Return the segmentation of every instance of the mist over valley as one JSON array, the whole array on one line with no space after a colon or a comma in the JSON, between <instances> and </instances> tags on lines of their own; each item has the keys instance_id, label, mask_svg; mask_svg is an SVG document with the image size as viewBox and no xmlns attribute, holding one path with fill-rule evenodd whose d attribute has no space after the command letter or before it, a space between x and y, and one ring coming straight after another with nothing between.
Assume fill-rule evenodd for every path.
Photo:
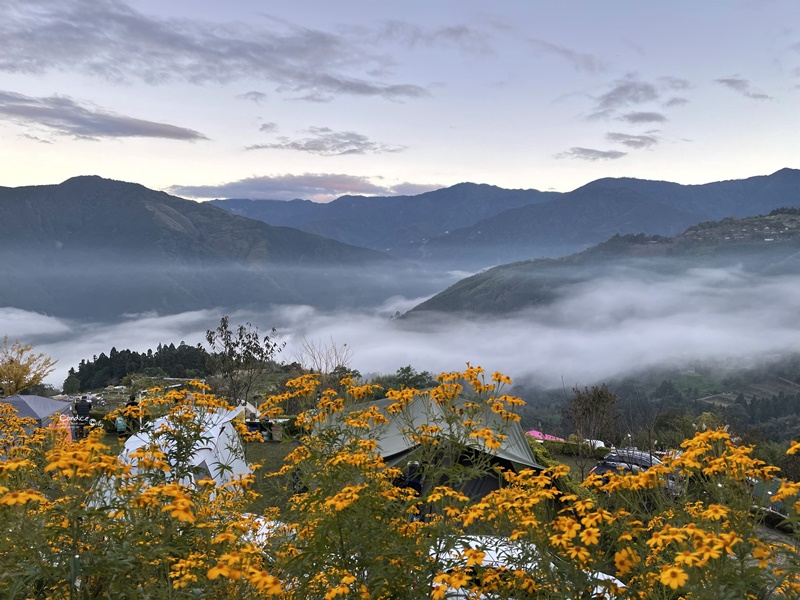
<instances>
[{"instance_id":1,"label":"mist over valley","mask_svg":"<svg viewBox=\"0 0 800 600\"><path fill-rule=\"evenodd\" d=\"M237 311L229 315L232 323L250 322L265 333L274 326L287 345L278 359L292 362L304 339L323 344L347 344L352 351L352 366L363 374L390 373L407 364L434 372L461 369L466 361L506 373L515 380L546 388L590 384L655 367L689 368L699 360L735 366L761 361L800 349L798 276L760 278L734 269L694 270L678 277L663 276L644 278L634 273L606 277L572 287L570 295L547 305L501 316L470 318L434 313L407 320L391 317L414 306L419 299L394 298L367 310L327 311L305 305L287 305L259 311ZM167 315L132 315L114 322L89 322L52 317L6 307L1 316L9 335L35 344L38 350L59 359L58 370L49 378L55 386L62 384L69 368L114 347L145 351L163 343L202 343L206 330L215 328L222 313L212 309Z\"/></svg>"}]
</instances>

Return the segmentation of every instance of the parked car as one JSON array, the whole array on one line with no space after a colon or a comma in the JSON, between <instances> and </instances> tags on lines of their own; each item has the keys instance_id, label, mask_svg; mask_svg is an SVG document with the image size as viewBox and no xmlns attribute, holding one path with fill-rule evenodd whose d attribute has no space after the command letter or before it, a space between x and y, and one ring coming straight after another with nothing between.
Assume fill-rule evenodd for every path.
<instances>
[{"instance_id":1,"label":"parked car","mask_svg":"<svg viewBox=\"0 0 800 600\"><path fill-rule=\"evenodd\" d=\"M634 466L640 469L649 469L650 467L662 464L661 460L648 452L629 447L627 448L620 448L611 450L602 460L608 462L622 464L633 467Z\"/></svg>"},{"instance_id":2,"label":"parked car","mask_svg":"<svg viewBox=\"0 0 800 600\"><path fill-rule=\"evenodd\" d=\"M630 464L607 461L604 459L599 461L590 471L590 474L594 474L600 476L604 476L608 473L616 473L637 474L642 470L639 466ZM603 479L607 482L607 478Z\"/></svg>"},{"instance_id":3,"label":"parked car","mask_svg":"<svg viewBox=\"0 0 800 600\"><path fill-rule=\"evenodd\" d=\"M611 472L630 474L636 474L651 467L663 464L661 460L648 452L632 448L621 448L612 450L590 470L590 474L595 474L599 476L603 476ZM670 474L664 486L669 495L676 496L680 495L680 489L674 476ZM607 482L608 478L604 476L604 482Z\"/></svg>"},{"instance_id":4,"label":"parked car","mask_svg":"<svg viewBox=\"0 0 800 600\"><path fill-rule=\"evenodd\" d=\"M782 481L778 478L774 478L768 482L752 479L748 479L751 489L753 500L752 511L757 514L762 516L766 524L772 527L779 528L789 527L786 521L790 516L789 509L783 501L772 502L772 496L777 492L781 485Z\"/></svg>"}]
</instances>

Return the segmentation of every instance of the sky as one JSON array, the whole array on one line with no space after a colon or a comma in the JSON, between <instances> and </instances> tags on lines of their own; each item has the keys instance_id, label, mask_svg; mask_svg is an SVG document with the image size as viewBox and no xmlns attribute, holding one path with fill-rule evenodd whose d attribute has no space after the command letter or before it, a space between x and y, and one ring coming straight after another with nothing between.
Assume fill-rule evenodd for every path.
<instances>
[{"instance_id":1,"label":"sky","mask_svg":"<svg viewBox=\"0 0 800 600\"><path fill-rule=\"evenodd\" d=\"M800 126L800 4L794 0L675 1L671 2L611 1L462 0L379 2L365 0L268 2L253 0L0 0L0 186L55 184L77 175L101 175L200 200L234 197L328 201L345 194L376 195L415 194L468 181L510 188L569 191L601 177L634 177L695 184L769 174L785 167L800 168L797 138Z\"/></svg>"}]
</instances>

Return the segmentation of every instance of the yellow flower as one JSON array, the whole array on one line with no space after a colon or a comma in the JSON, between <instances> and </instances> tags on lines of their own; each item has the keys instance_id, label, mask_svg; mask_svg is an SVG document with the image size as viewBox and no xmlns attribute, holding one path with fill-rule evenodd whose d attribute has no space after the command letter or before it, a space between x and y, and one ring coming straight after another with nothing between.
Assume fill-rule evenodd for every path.
<instances>
[{"instance_id":1,"label":"yellow flower","mask_svg":"<svg viewBox=\"0 0 800 600\"><path fill-rule=\"evenodd\" d=\"M19 459L15 460L11 460L0 462L0 472L5 471L15 471L23 467L33 467L34 463L27 459Z\"/></svg>"},{"instance_id":2,"label":"yellow flower","mask_svg":"<svg viewBox=\"0 0 800 600\"><path fill-rule=\"evenodd\" d=\"M11 506L18 504L22 505L30 501L40 502L44 502L45 499L38 493L32 490L28 490L26 491L16 491L8 493L1 497L0 498L0 505Z\"/></svg>"},{"instance_id":3,"label":"yellow flower","mask_svg":"<svg viewBox=\"0 0 800 600\"><path fill-rule=\"evenodd\" d=\"M467 560L466 566L469 567L473 565L481 565L485 557L485 552L472 548L470 548L464 551L464 556Z\"/></svg>"},{"instance_id":4,"label":"yellow flower","mask_svg":"<svg viewBox=\"0 0 800 600\"><path fill-rule=\"evenodd\" d=\"M711 559L716 559L720 557L721 553L719 547L715 546L713 547L706 544L697 549L696 553L702 558L701 563L704 564Z\"/></svg>"},{"instance_id":5,"label":"yellow flower","mask_svg":"<svg viewBox=\"0 0 800 600\"><path fill-rule=\"evenodd\" d=\"M276 577L269 574L267 572L255 569L251 569L247 576L248 581L258 589L268 595L279 595L283 590L280 580Z\"/></svg>"},{"instance_id":6,"label":"yellow flower","mask_svg":"<svg viewBox=\"0 0 800 600\"><path fill-rule=\"evenodd\" d=\"M700 558L697 554L687 550L677 553L675 557L675 562L679 564L684 564L690 567L700 562Z\"/></svg>"},{"instance_id":7,"label":"yellow flower","mask_svg":"<svg viewBox=\"0 0 800 600\"><path fill-rule=\"evenodd\" d=\"M665 566L662 570L659 580L664 585L669 587L674 590L684 585L688 579L688 576L681 567L673 566Z\"/></svg>"},{"instance_id":8,"label":"yellow flower","mask_svg":"<svg viewBox=\"0 0 800 600\"><path fill-rule=\"evenodd\" d=\"M568 548L567 553L571 558L577 560L581 564L585 563L590 557L589 551L585 548L581 546L572 546Z\"/></svg>"},{"instance_id":9,"label":"yellow flower","mask_svg":"<svg viewBox=\"0 0 800 600\"><path fill-rule=\"evenodd\" d=\"M449 586L455 589L459 589L465 586L469 581L469 576L464 572L459 570L451 573L449 579Z\"/></svg>"},{"instance_id":10,"label":"yellow flower","mask_svg":"<svg viewBox=\"0 0 800 600\"><path fill-rule=\"evenodd\" d=\"M624 548L614 554L615 565L619 574L624 575L630 572L641 560L637 553L632 548Z\"/></svg>"},{"instance_id":11,"label":"yellow flower","mask_svg":"<svg viewBox=\"0 0 800 600\"><path fill-rule=\"evenodd\" d=\"M573 519L569 518L559 518L556 523L556 526L562 531L563 531L567 539L571 539L575 537L581 528L579 523Z\"/></svg>"},{"instance_id":12,"label":"yellow flower","mask_svg":"<svg viewBox=\"0 0 800 600\"><path fill-rule=\"evenodd\" d=\"M499 372L494 372L491 376L492 381L499 384L503 384L512 385L512 380L505 375Z\"/></svg>"},{"instance_id":13,"label":"yellow flower","mask_svg":"<svg viewBox=\"0 0 800 600\"><path fill-rule=\"evenodd\" d=\"M763 568L767 566L768 560L771 556L770 547L758 541L757 544L752 551L752 555L754 559L758 560L758 564L759 568Z\"/></svg>"},{"instance_id":14,"label":"yellow flower","mask_svg":"<svg viewBox=\"0 0 800 600\"><path fill-rule=\"evenodd\" d=\"M175 498L173 502L163 507L161 512L165 512L169 511L171 516L182 522L195 522L196 518L192 510L193 503L187 498Z\"/></svg>"},{"instance_id":15,"label":"yellow flower","mask_svg":"<svg viewBox=\"0 0 800 600\"><path fill-rule=\"evenodd\" d=\"M797 495L800 490L800 482L791 482L784 481L781 484L777 492L772 497L772 502L777 502L793 496Z\"/></svg>"},{"instance_id":16,"label":"yellow flower","mask_svg":"<svg viewBox=\"0 0 800 600\"><path fill-rule=\"evenodd\" d=\"M598 528L588 528L581 531L580 536L581 541L586 545L590 545L599 543L600 532Z\"/></svg>"},{"instance_id":17,"label":"yellow flower","mask_svg":"<svg viewBox=\"0 0 800 600\"><path fill-rule=\"evenodd\" d=\"M220 563L216 566L212 568L207 572L207 576L210 580L214 580L221 576L229 577L230 572L230 568L226 565Z\"/></svg>"}]
</instances>

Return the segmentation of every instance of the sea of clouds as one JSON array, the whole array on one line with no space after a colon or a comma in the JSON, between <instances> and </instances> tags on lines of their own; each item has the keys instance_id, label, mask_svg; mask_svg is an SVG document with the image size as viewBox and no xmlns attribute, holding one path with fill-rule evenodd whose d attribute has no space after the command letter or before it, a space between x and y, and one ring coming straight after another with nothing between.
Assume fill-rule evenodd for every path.
<instances>
[{"instance_id":1,"label":"sea of clouds","mask_svg":"<svg viewBox=\"0 0 800 600\"><path fill-rule=\"evenodd\" d=\"M434 372L462 369L466 362L545 386L586 385L626 373L658 365L682 366L698 359L730 359L774 355L800 350L800 276L761 278L736 270L694 270L677 278L636 273L618 275L570 287L566 296L551 305L504 316L477 318L423 314L413 319L394 319L425 299L395 297L369 310L324 312L308 306L271 306L259 311L228 312L231 326L249 322L263 334L276 327L278 337L287 343L279 359L289 363L301 357L303 345L310 343L320 348L347 345L352 356L350 366L363 374L392 373L404 365ZM131 315L112 323L72 321L12 308L0 308L0 319L9 338L36 345L34 349L58 360L57 369L46 381L60 388L70 368L114 347L142 352L161 344L203 344L205 332L218 326L223 310L203 310L170 315L147 314Z\"/></svg>"}]
</instances>

